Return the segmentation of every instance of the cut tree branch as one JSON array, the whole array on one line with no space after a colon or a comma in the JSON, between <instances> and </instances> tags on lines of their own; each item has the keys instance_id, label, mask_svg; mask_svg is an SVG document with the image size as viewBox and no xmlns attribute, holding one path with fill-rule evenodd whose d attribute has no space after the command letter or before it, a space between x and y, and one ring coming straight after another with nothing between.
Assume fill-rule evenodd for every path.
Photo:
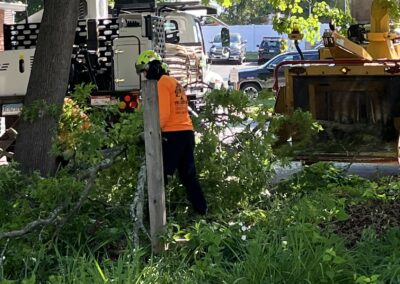
<instances>
[{"instance_id":1,"label":"cut tree branch","mask_svg":"<svg viewBox=\"0 0 400 284\"><path fill-rule=\"evenodd\" d=\"M23 228L22 229L5 232L0 232L0 240L4 238L13 238L20 237L30 232L38 227L49 225L56 223L56 220L59 214L65 209L65 205L61 205L58 207L50 213L46 219L38 219L29 223Z\"/></svg>"},{"instance_id":2,"label":"cut tree branch","mask_svg":"<svg viewBox=\"0 0 400 284\"><path fill-rule=\"evenodd\" d=\"M135 248L138 249L140 244L139 239L139 230L141 229L144 233L146 235L151 239L143 224L143 210L144 196L144 192L146 181L146 164L145 159L143 159L138 175L138 179L137 183L136 190L133 202L130 207L131 215L133 222L133 243Z\"/></svg>"},{"instance_id":3,"label":"cut tree branch","mask_svg":"<svg viewBox=\"0 0 400 284\"><path fill-rule=\"evenodd\" d=\"M47 218L43 219L38 219L27 224L22 229L5 232L0 232L0 240L4 238L14 238L23 236L37 228L49 225L56 225L63 226L67 222L69 218L77 212L86 200L93 187L96 176L98 172L107 168L111 166L116 158L124 151L124 147L118 147L105 152L108 156L102 161L98 164L90 168L81 175L81 179L87 178L86 183L85 189L81 193L78 201L66 214L64 218L60 217L61 212L66 208L67 204L61 204L49 214Z\"/></svg>"},{"instance_id":4,"label":"cut tree branch","mask_svg":"<svg viewBox=\"0 0 400 284\"><path fill-rule=\"evenodd\" d=\"M59 225L62 226L68 221L68 219L78 211L86 200L93 187L96 177L98 172L107 168L111 166L116 158L120 155L125 148L121 147L120 148L116 148L111 152L108 153L109 157L105 158L102 162L88 169L83 176L87 177L85 189L82 192L77 203L75 205L66 215L63 219L58 222Z\"/></svg>"}]
</instances>

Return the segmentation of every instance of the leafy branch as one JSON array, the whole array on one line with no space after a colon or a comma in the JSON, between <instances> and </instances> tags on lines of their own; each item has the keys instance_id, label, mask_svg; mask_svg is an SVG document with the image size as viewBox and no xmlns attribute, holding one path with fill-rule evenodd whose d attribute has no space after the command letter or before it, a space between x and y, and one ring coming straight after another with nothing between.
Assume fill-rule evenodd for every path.
<instances>
[{"instance_id":1,"label":"leafy branch","mask_svg":"<svg viewBox=\"0 0 400 284\"><path fill-rule=\"evenodd\" d=\"M110 167L114 162L115 159L123 152L124 148L122 147L117 147L113 149L108 151L108 156L102 161L96 165L86 170L82 176L85 180L86 184L85 189L81 193L79 197L78 202L67 212L64 218L61 218L60 215L67 206L67 204L63 203L58 206L52 211L48 215L45 219L38 219L31 222L25 225L22 229L12 230L13 231L0 232L0 240L6 238L14 238L23 236L31 232L36 229L44 226L53 225L63 226L68 220L72 216L78 211L86 200L93 187L94 183L96 177L98 172L105 169Z\"/></svg>"}]
</instances>

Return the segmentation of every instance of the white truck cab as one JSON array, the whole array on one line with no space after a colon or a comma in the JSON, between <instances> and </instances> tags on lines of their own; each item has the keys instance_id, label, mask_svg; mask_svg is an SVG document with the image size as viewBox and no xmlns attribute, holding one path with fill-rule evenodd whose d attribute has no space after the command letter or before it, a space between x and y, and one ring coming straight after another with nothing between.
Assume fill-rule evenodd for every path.
<instances>
[{"instance_id":1,"label":"white truck cab","mask_svg":"<svg viewBox=\"0 0 400 284\"><path fill-rule=\"evenodd\" d=\"M77 26L74 53L72 54L70 87L83 82L95 84L94 102L101 104L113 99L121 98L125 92L138 94L140 87L140 79L134 68L134 62L142 50L153 49L161 54L166 62L170 64L171 71L183 85L188 85L188 95L194 98L204 93L203 86L196 86L196 82L202 81L205 65L205 56L204 43L199 18L188 11L192 8L198 12L203 8L198 5L179 3L154 4L145 0L126 0L115 1L115 9L109 14L108 0L81 0L79 18ZM39 31L42 11L28 18L37 22L24 22L13 25L5 26L5 51L0 52L0 96L1 116L7 115L7 108L3 104L12 103L13 110L19 103L22 107L23 97L26 92L34 56Z\"/></svg>"}]
</instances>

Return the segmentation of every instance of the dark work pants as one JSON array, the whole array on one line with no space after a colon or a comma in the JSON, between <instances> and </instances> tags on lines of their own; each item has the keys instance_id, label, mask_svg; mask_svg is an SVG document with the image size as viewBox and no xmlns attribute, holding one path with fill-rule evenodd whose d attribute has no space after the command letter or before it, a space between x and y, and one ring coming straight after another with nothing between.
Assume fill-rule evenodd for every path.
<instances>
[{"instance_id":1,"label":"dark work pants","mask_svg":"<svg viewBox=\"0 0 400 284\"><path fill-rule=\"evenodd\" d=\"M198 181L196 171L193 151L195 144L193 131L176 131L172 132L162 132L162 146L163 156L164 178L165 184L167 184L167 177L173 175L176 169L178 170L179 179L186 189L187 194L187 198L191 203L196 212L203 215L206 213L207 207L206 201L203 194L202 189Z\"/></svg>"}]
</instances>

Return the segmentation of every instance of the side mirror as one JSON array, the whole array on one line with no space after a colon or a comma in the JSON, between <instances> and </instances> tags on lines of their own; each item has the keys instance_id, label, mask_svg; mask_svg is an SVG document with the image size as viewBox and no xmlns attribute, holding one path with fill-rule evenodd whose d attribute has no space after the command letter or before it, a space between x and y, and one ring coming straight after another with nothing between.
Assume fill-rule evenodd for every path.
<instances>
[{"instance_id":1,"label":"side mirror","mask_svg":"<svg viewBox=\"0 0 400 284\"><path fill-rule=\"evenodd\" d=\"M261 46L258 44L255 46L259 48Z\"/></svg>"},{"instance_id":2,"label":"side mirror","mask_svg":"<svg viewBox=\"0 0 400 284\"><path fill-rule=\"evenodd\" d=\"M224 27L221 30L221 39L222 47L229 47L230 45L230 34L229 29L228 29Z\"/></svg>"},{"instance_id":3,"label":"side mirror","mask_svg":"<svg viewBox=\"0 0 400 284\"><path fill-rule=\"evenodd\" d=\"M247 42L247 40L243 40L243 43L246 44Z\"/></svg>"},{"instance_id":4,"label":"side mirror","mask_svg":"<svg viewBox=\"0 0 400 284\"><path fill-rule=\"evenodd\" d=\"M276 64L273 64L269 66L268 65L267 69L269 72L273 72L276 66Z\"/></svg>"}]
</instances>

